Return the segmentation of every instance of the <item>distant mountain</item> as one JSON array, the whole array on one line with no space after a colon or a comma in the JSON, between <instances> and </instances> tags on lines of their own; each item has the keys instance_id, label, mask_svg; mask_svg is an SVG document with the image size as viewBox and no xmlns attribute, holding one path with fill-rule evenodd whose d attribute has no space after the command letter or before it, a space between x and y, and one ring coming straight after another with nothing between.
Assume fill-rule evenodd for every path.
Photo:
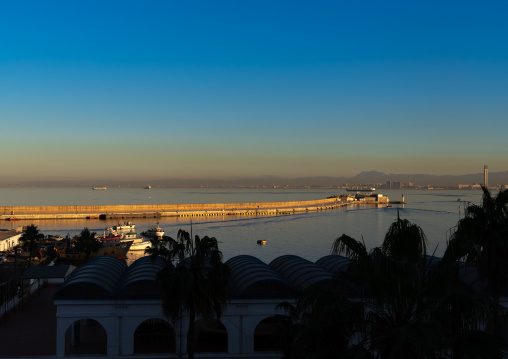
<instances>
[{"instance_id":1,"label":"distant mountain","mask_svg":"<svg viewBox=\"0 0 508 359\"><path fill-rule=\"evenodd\" d=\"M483 173L459 175L443 175L439 176L426 174L389 174L378 171L365 171L351 177L309 176L310 177L287 178L276 176L265 176L245 178L202 179L196 178L135 181L108 180L44 181L25 181L9 182L0 180L0 187L100 187L105 186L110 188L119 187L143 187L149 185L153 188L162 187L187 188L197 188L204 187L217 188L240 187L301 187L308 186L312 187L327 186L335 187L347 184L353 186L364 184L384 184L388 181L398 181L402 183L407 183L411 182L415 185L450 186L455 186L459 184L466 184L483 183ZM503 172L489 172L489 185L508 184L508 171Z\"/></svg>"}]
</instances>

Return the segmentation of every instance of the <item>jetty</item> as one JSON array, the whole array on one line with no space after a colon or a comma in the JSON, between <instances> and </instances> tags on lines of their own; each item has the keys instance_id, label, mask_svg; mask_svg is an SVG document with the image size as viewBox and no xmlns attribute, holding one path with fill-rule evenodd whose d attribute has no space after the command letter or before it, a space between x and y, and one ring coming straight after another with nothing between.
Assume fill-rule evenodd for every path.
<instances>
[{"instance_id":1,"label":"jetty","mask_svg":"<svg viewBox=\"0 0 508 359\"><path fill-rule=\"evenodd\" d=\"M132 218L152 218L171 217L243 215L247 216L270 215L291 214L301 212L320 211L329 210L355 204L379 204L384 205L388 204L388 197L374 197L357 201L347 200L347 196L334 196L329 198L305 201L270 202L233 203L177 204L123 205L63 206L0 206L0 220L8 220L12 221L19 220L60 219L109 219Z\"/></svg>"}]
</instances>

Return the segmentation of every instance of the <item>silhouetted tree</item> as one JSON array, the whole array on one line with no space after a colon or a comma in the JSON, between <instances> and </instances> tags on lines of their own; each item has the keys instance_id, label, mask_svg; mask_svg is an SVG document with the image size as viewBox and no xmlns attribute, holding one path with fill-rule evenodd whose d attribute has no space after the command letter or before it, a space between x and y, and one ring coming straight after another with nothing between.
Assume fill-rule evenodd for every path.
<instances>
[{"instance_id":1,"label":"silhouetted tree","mask_svg":"<svg viewBox=\"0 0 508 359\"><path fill-rule=\"evenodd\" d=\"M470 204L465 208L465 215L458 223L450 238L445 256L449 260L463 260L477 268L479 275L486 287L487 293L491 295L496 303L499 304L501 294L507 292L508 278L508 190L500 191L494 198L486 187L482 187L483 193L480 205ZM494 324L496 333L499 329L499 317Z\"/></svg>"},{"instance_id":2,"label":"silhouetted tree","mask_svg":"<svg viewBox=\"0 0 508 359\"><path fill-rule=\"evenodd\" d=\"M100 239L96 237L96 232L91 232L86 226L76 238L75 249L79 252L85 253L85 260L88 261L92 253L96 253L102 246L102 243Z\"/></svg>"},{"instance_id":3,"label":"silhouetted tree","mask_svg":"<svg viewBox=\"0 0 508 359\"><path fill-rule=\"evenodd\" d=\"M346 255L351 261L348 271L340 275L340 279L359 288L366 311L366 332L362 341L365 348L378 358L469 358L473 352L479 358L503 358L505 346L497 337L489 335L482 330L495 311L495 307L488 297L480 295L472 296L460 287L456 275L457 263L453 261L440 261L433 257L427 256L427 240L420 227L398 217L390 227L381 246L368 251L363 242L359 242L345 235L338 238L332 246L332 253ZM468 351L462 350L467 345Z\"/></svg>"},{"instance_id":4,"label":"silhouetted tree","mask_svg":"<svg viewBox=\"0 0 508 359\"><path fill-rule=\"evenodd\" d=\"M44 236L35 225L31 224L31 225L27 226L20 239L24 247L28 250L29 254L29 267L31 264L31 260L33 256L35 256L41 240L45 237Z\"/></svg>"},{"instance_id":5,"label":"silhouetted tree","mask_svg":"<svg viewBox=\"0 0 508 359\"><path fill-rule=\"evenodd\" d=\"M280 303L278 308L283 309L290 320L290 324L282 328L281 335L283 358L321 359L330 358L370 358L368 351L356 345L352 345L352 341L355 335L364 332L365 321L363 304L359 301L349 300L338 291L338 287L333 288L325 287L310 287L298 295L295 306L288 302Z\"/></svg>"},{"instance_id":6,"label":"silhouetted tree","mask_svg":"<svg viewBox=\"0 0 508 359\"><path fill-rule=\"evenodd\" d=\"M205 319L215 319L219 320L226 306L230 280L230 270L222 261L222 254L219 250L217 240L206 236L200 239L197 235L192 239L188 232L179 229L176 240L168 236L164 236L161 240L152 240L152 247L145 251L154 258L161 257L167 265L158 273L157 278L161 291L163 313L173 322L179 322L185 314L189 314L189 328L187 336L187 349L189 359L194 358L195 344L194 334L196 318L201 317Z\"/></svg>"}]
</instances>

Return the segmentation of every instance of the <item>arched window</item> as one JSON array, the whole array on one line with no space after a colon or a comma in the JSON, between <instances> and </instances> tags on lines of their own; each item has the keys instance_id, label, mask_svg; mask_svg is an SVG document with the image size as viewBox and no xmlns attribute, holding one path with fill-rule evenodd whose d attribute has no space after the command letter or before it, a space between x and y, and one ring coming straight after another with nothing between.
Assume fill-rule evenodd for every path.
<instances>
[{"instance_id":1,"label":"arched window","mask_svg":"<svg viewBox=\"0 0 508 359\"><path fill-rule=\"evenodd\" d=\"M206 321L201 319L196 322L195 331L196 347L195 352L228 352L228 334L224 325L219 321L214 320Z\"/></svg>"},{"instance_id":2,"label":"arched window","mask_svg":"<svg viewBox=\"0 0 508 359\"><path fill-rule=\"evenodd\" d=\"M289 318L281 315L277 315L275 316L269 317L261 321L256 327L254 331L254 351L281 351L281 333L284 327L289 326Z\"/></svg>"},{"instance_id":3,"label":"arched window","mask_svg":"<svg viewBox=\"0 0 508 359\"><path fill-rule=\"evenodd\" d=\"M157 318L152 318L146 320L139 325L135 331L134 336L134 353L174 353L176 349L175 342L176 335L174 329L167 321Z\"/></svg>"},{"instance_id":4,"label":"arched window","mask_svg":"<svg viewBox=\"0 0 508 359\"><path fill-rule=\"evenodd\" d=\"M87 318L85 319L77 320L68 328L65 334L65 355L107 354L107 334L105 329L98 321Z\"/></svg>"}]
</instances>

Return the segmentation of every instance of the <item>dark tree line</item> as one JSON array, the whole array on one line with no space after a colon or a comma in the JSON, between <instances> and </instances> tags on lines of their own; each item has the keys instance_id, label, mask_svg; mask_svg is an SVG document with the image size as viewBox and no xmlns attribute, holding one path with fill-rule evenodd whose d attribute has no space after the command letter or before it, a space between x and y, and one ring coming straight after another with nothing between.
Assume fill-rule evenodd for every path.
<instances>
[{"instance_id":1,"label":"dark tree line","mask_svg":"<svg viewBox=\"0 0 508 359\"><path fill-rule=\"evenodd\" d=\"M506 293L508 278L508 189L494 197L484 188L481 205L468 205L464 215L455 228L442 258L429 255L425 234L419 226L399 217L390 226L381 245L369 250L364 243L343 234L333 242L331 253L346 256L350 261L348 269L336 275L334 285L313 287L299 294L295 303L281 303L279 307L285 309L287 322L280 335L282 352L285 358L370 358L388 359L409 358L433 359L504 358L506 354L506 309L499 304L500 297ZM222 262L222 256L215 238L192 236L180 230L176 239L165 237L160 241L153 241L153 247L147 252L152 256L162 258L166 264L157 277L161 290L163 312L174 323L180 321L185 314L189 316L188 349L189 359L194 355L194 324L197 317L219 319L226 306L230 277L229 269ZM482 290L475 292L461 281L461 274L468 265L469 270L476 270L483 285ZM344 295L344 287L354 289L355 295Z\"/></svg>"},{"instance_id":2,"label":"dark tree line","mask_svg":"<svg viewBox=\"0 0 508 359\"><path fill-rule=\"evenodd\" d=\"M504 358L506 354L506 309L499 305L500 296L506 292L508 279L508 189L494 197L485 188L481 205L469 205L450 238L443 258L439 259L428 255L426 238L421 228L405 219L397 218L388 230L381 246L368 250L363 242L344 235L334 241L331 253L343 255L351 259L348 270L337 275L335 287L312 288L300 294L295 305L285 303L281 305L292 319L292 323L283 333L283 350L285 358L446 358L455 359L478 358ZM460 274L466 264L476 268L484 289L475 293L460 281ZM344 296L340 290L345 284L356 289L358 296Z\"/></svg>"}]
</instances>

